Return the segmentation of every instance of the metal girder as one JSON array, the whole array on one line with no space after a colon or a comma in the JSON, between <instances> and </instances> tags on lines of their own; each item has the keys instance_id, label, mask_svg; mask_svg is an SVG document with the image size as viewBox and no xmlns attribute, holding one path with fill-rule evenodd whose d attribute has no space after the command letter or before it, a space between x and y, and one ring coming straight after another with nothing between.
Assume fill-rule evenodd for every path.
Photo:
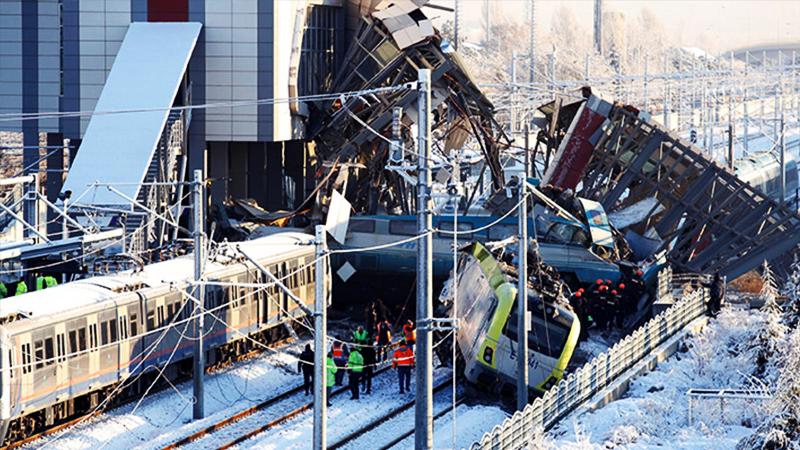
<instances>
[{"instance_id":1,"label":"metal girder","mask_svg":"<svg viewBox=\"0 0 800 450\"><path fill-rule=\"evenodd\" d=\"M800 217L784 205L779 205L762 193L739 179L727 169L706 158L702 153L673 134L639 116L638 111L617 105L607 114L608 120L598 132L603 132L585 169L581 195L597 199L610 211L653 196L667 209L654 215L654 208L646 223L664 240L663 247L669 248L668 257L673 264L685 270L700 271L719 270L728 276L735 277L755 267L765 259L779 258L800 242ZM683 217L685 222L676 227Z\"/></svg>"}]
</instances>

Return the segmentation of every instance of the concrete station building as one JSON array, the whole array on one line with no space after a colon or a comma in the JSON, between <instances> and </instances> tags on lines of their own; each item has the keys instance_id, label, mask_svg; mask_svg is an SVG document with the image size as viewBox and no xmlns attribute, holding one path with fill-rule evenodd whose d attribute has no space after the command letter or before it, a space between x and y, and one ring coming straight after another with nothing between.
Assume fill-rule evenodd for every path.
<instances>
[{"instance_id":1,"label":"concrete station building","mask_svg":"<svg viewBox=\"0 0 800 450\"><path fill-rule=\"evenodd\" d=\"M121 48L134 23L185 22L200 24L199 34L189 40L186 66L176 87L164 90L177 93L169 101L174 106L212 104L225 104L229 106L194 109L185 116L184 174L201 167L213 181L211 191L214 202L234 198L251 198L267 209L294 209L314 185L308 164L314 148L306 142L307 110L304 104L263 101L323 92L335 74L337 62L343 55L349 17L358 18L362 4L331 0L0 0L0 116L0 131L24 132L24 166L35 173L39 154L39 133L47 133L48 148L56 148L69 138L71 162L83 151L96 156L98 161L114 161L115 154L133 134L146 132L128 122L108 140L93 140L92 148L83 149L93 131L89 125L102 94L136 92L138 79L159 80L151 74L137 73L136 57L160 62L159 46L136 49L132 36L128 51L128 77L112 86L109 77ZM59 171L63 155L57 150L38 166ZM54 198L61 189L60 179L48 177L48 196ZM150 41L160 38L158 29L146 28ZM152 147L128 150L145 156L153 153ZM126 105L131 99L119 94L113 105ZM21 114L46 114L29 120L18 120ZM102 180L104 167L93 167L95 177ZM81 116L57 114L82 111ZM134 178L116 181L142 182ZM151 71L160 71L158 63ZM170 125L171 115L163 125Z\"/></svg>"}]
</instances>

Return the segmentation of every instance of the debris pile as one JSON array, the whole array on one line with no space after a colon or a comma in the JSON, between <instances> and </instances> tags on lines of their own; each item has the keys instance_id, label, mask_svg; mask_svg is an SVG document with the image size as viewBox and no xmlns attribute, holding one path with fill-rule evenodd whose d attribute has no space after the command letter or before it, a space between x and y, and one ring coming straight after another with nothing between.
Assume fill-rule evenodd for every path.
<instances>
[{"instance_id":1,"label":"debris pile","mask_svg":"<svg viewBox=\"0 0 800 450\"><path fill-rule=\"evenodd\" d=\"M403 151L414 147L417 117L417 90L413 88L418 78L418 68L431 69L433 118L431 127L435 159L443 161L452 150L461 150L468 139L472 138L484 157L484 163L489 170L495 190L503 185L503 176L499 158L500 149L511 144L494 118L494 108L472 79L449 42L436 31L420 8L422 1L394 0L380 3L375 10L365 16L331 88L331 92L350 92L372 90L369 94L312 105L311 127L322 169L317 174L317 181L325 185L320 188L321 203L325 204L332 189L342 191L357 212L372 214L377 212L408 213L414 210L413 186L403 172L387 170L386 165L414 167L409 163L416 160L414 151ZM392 138L401 142L397 152L390 158ZM393 124L394 108L402 108L400 121ZM404 85L407 89L388 89L375 92L377 88L389 88Z\"/></svg>"}]
</instances>

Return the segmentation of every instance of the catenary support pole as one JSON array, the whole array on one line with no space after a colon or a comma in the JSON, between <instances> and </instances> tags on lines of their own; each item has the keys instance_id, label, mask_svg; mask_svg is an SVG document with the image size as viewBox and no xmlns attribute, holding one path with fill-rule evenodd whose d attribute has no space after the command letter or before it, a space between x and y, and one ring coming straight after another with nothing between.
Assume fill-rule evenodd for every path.
<instances>
[{"instance_id":1,"label":"catenary support pole","mask_svg":"<svg viewBox=\"0 0 800 450\"><path fill-rule=\"evenodd\" d=\"M785 154L785 123L783 111L781 111L779 126L779 131L780 167L780 193L781 203L786 203L786 177Z\"/></svg>"},{"instance_id":2,"label":"catenary support pole","mask_svg":"<svg viewBox=\"0 0 800 450\"><path fill-rule=\"evenodd\" d=\"M432 224L429 189L431 178L431 171L429 163L430 149L431 70L421 68L418 72L419 88L418 101L418 153L417 216L418 232L421 236L417 245L417 295L416 316L419 334L416 344L416 393L415 416L415 450L432 449L433 441L432 400L432 324L431 320L432 304Z\"/></svg>"},{"instance_id":3,"label":"catenary support pole","mask_svg":"<svg viewBox=\"0 0 800 450\"><path fill-rule=\"evenodd\" d=\"M193 296L198 302L195 312L194 324L195 332L193 367L193 393L195 401L193 408L193 418L196 420L204 418L204 373L205 359L203 339L204 329L204 287L198 282L201 280L205 256L204 251L205 245L203 237L204 231L204 214L203 175L202 170L195 170L194 175L192 200L194 212L193 228L194 248L194 279L196 283L193 290Z\"/></svg>"},{"instance_id":4,"label":"catenary support pole","mask_svg":"<svg viewBox=\"0 0 800 450\"><path fill-rule=\"evenodd\" d=\"M323 225L317 225L315 231L316 258L315 269L315 336L314 359L314 421L313 450L326 450L326 412L327 404L326 379L327 373L325 365L327 360L326 355L327 351L326 346L327 327L326 320L327 299L326 278L326 240L325 229Z\"/></svg>"},{"instance_id":5,"label":"catenary support pole","mask_svg":"<svg viewBox=\"0 0 800 450\"><path fill-rule=\"evenodd\" d=\"M520 181L518 193L520 203L518 209L518 277L517 310L517 330L517 350L518 354L517 365L517 409L522 411L528 403L528 349L527 266L528 241L527 234L527 215L526 186L529 162L529 127L525 125L525 145L524 168L520 175Z\"/></svg>"}]
</instances>

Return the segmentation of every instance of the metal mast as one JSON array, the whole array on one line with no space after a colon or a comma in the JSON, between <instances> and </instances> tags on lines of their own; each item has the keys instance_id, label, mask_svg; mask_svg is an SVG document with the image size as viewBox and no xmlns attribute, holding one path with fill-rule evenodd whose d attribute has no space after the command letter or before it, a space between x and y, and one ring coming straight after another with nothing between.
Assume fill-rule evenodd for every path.
<instances>
[{"instance_id":1,"label":"metal mast","mask_svg":"<svg viewBox=\"0 0 800 450\"><path fill-rule=\"evenodd\" d=\"M528 297L527 288L527 256L528 252L527 221L527 214L526 187L529 163L529 126L525 125L525 145L524 168L520 175L520 180L518 192L519 197L518 218L518 282L517 305L517 349L518 353L517 366L517 409L522 411L528 403L528 318L527 301Z\"/></svg>"},{"instance_id":2,"label":"metal mast","mask_svg":"<svg viewBox=\"0 0 800 450\"><path fill-rule=\"evenodd\" d=\"M595 0L594 9L594 43L595 49L598 54L602 54L603 50L602 45L603 45L602 38L602 0Z\"/></svg>"},{"instance_id":3,"label":"metal mast","mask_svg":"<svg viewBox=\"0 0 800 450\"><path fill-rule=\"evenodd\" d=\"M204 418L204 372L205 358L203 341L204 329L204 287L199 283L202 277L205 256L203 235L204 229L204 215L203 206L204 202L203 187L203 175L202 170L194 170L193 191L194 225L193 233L194 241L194 279L195 283L192 295L197 302L195 318L194 319L196 339L194 343L193 391L195 402L193 406L193 418L196 420Z\"/></svg>"},{"instance_id":4,"label":"metal mast","mask_svg":"<svg viewBox=\"0 0 800 450\"><path fill-rule=\"evenodd\" d=\"M315 269L315 337L314 360L314 423L313 446L314 450L323 450L327 449L326 440L326 412L327 404L326 379L327 373L325 365L327 361L326 354L326 342L327 328L326 321L327 293L325 281L326 269L326 262L324 257L327 251L325 229L324 225L317 225L315 231L316 258Z\"/></svg>"},{"instance_id":5,"label":"metal mast","mask_svg":"<svg viewBox=\"0 0 800 450\"><path fill-rule=\"evenodd\" d=\"M419 335L416 344L416 369L415 450L431 449L433 444L432 397L432 265L432 222L429 190L431 178L431 170L429 165L430 151L430 129L429 125L431 104L431 71L427 69L418 69L418 149L417 221L419 238L417 246L417 294L416 317Z\"/></svg>"}]
</instances>

